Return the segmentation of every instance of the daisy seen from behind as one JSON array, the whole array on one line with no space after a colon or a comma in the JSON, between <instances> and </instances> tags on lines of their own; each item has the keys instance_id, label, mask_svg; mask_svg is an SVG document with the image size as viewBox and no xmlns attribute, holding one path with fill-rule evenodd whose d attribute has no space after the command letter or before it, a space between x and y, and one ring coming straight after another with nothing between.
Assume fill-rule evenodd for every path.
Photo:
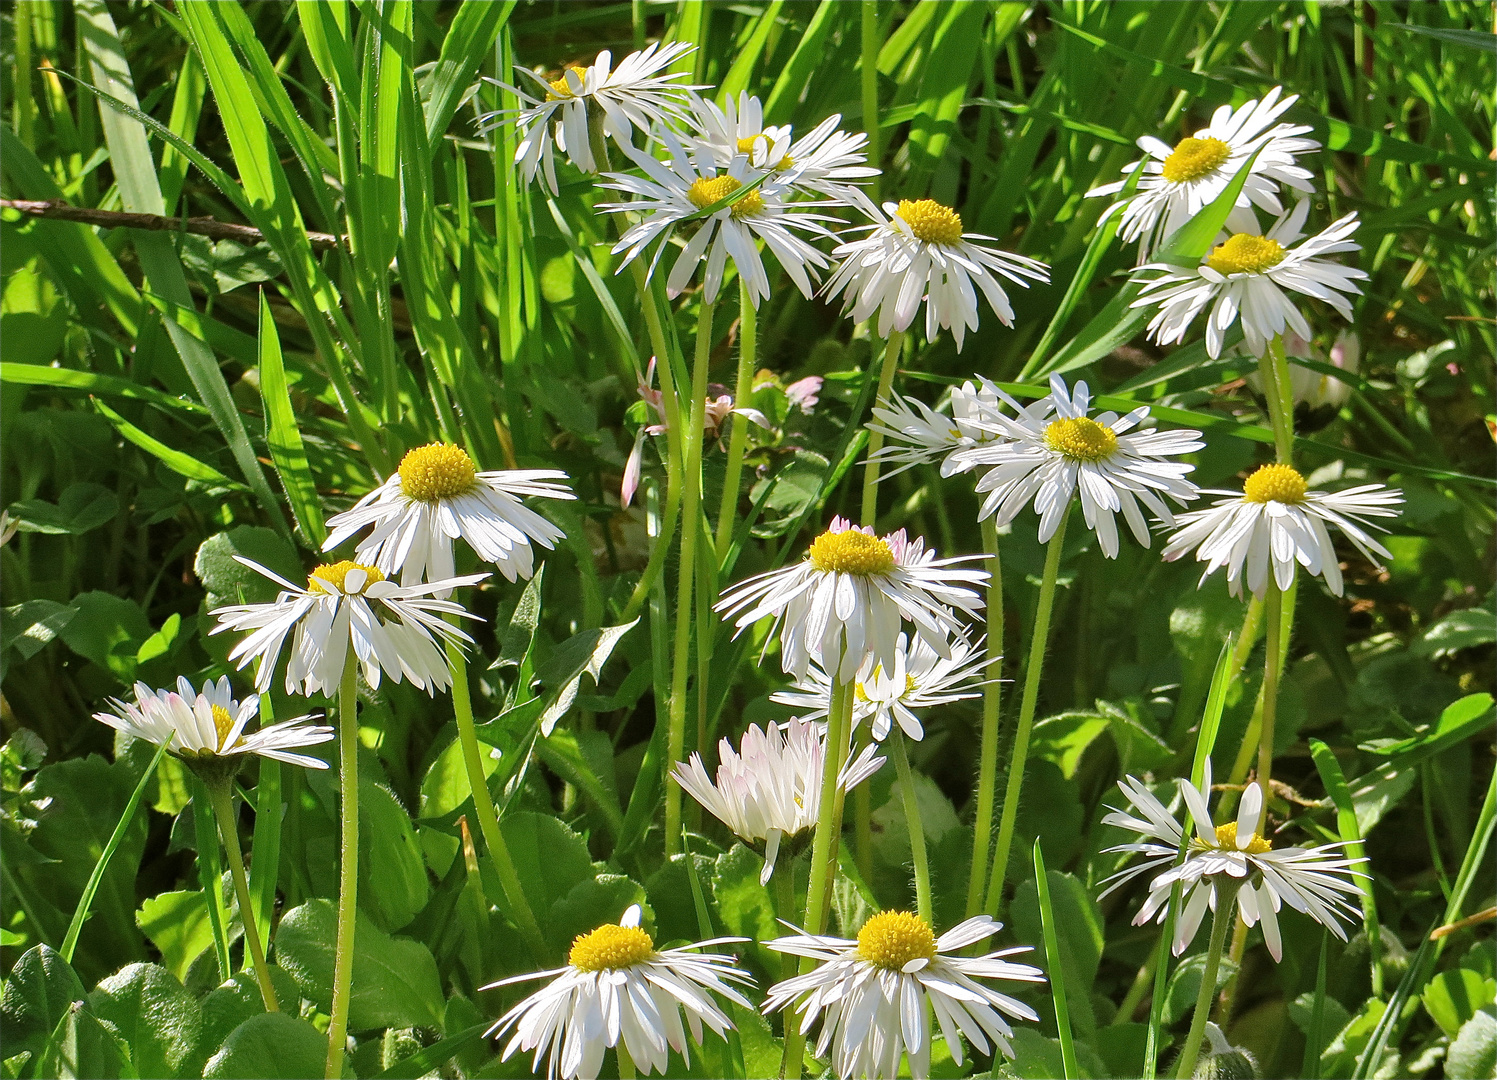
<instances>
[{"instance_id":1,"label":"daisy seen from behind","mask_svg":"<svg viewBox=\"0 0 1497 1080\"><path fill-rule=\"evenodd\" d=\"M875 404L872 409L873 419L865 427L898 445L884 445L872 458L899 466L884 475L885 480L913 466L940 460L944 463L956 451L1000 438L988 428L977 425L976 421L990 420L1002 407L998 389L987 378L975 376L977 383L970 380L951 388L949 396L950 417L919 400L893 392L887 404Z\"/></svg>"},{"instance_id":2,"label":"daisy seen from behind","mask_svg":"<svg viewBox=\"0 0 1497 1080\"><path fill-rule=\"evenodd\" d=\"M683 223L692 230L667 276L667 295L673 298L681 294L704 259L703 297L708 304L716 301L729 257L748 289L755 307L770 294L770 281L756 242L761 240L808 300L814 291L816 274L828 264L828 258L795 232L819 236L830 235L821 221L834 220L785 200L786 185L750 173L746 158L735 159L726 171L720 171L706 152L690 153L673 133L666 131L659 136L668 156L664 163L638 151L629 154L644 176L610 172L600 185L633 195L631 201L597 204L597 209L610 212L638 212L643 219L625 231L612 250L626 253L618 268L619 272L658 239L664 246ZM704 219L688 219L746 187L750 190Z\"/></svg>"},{"instance_id":3,"label":"daisy seen from behind","mask_svg":"<svg viewBox=\"0 0 1497 1080\"><path fill-rule=\"evenodd\" d=\"M942 657L924 638L916 635L912 646L907 634L899 634L895 663L888 670L870 656L859 672L854 686L853 725L868 721L873 740L883 742L896 722L905 735L918 742L923 739L924 730L916 711L982 696L980 676L989 659L980 638L974 645L963 636L951 641L949 657ZM831 679L817 663L812 662L805 677L797 680L793 690L773 692L770 700L797 708L807 718L825 717L829 712L833 688Z\"/></svg>"},{"instance_id":4,"label":"daisy seen from behind","mask_svg":"<svg viewBox=\"0 0 1497 1080\"><path fill-rule=\"evenodd\" d=\"M762 1011L789 1010L801 1015L801 1032L808 1035L820 1017L821 1031L814 1051L818 1058L830 1057L833 1074L842 1080L853 1077L897 1078L901 1059L907 1056L910 1075L919 1080L929 1076L932 1035L929 1014L933 1011L954 1062L964 1062L963 1035L984 1055L997 1049L1012 1057L1012 1029L1004 1016L1036 1022L1040 1017L1028 1005L978 980L1045 983L1041 969L1005 959L1030 948L1012 948L969 959L959 953L994 934L1003 926L984 914L967 920L937 938L929 924L909 912L885 911L868 918L854 940L802 933L765 942L769 949L818 961L818 968L771 986Z\"/></svg>"},{"instance_id":5,"label":"daisy seen from behind","mask_svg":"<svg viewBox=\"0 0 1497 1080\"><path fill-rule=\"evenodd\" d=\"M1326 255L1361 249L1350 237L1359 225L1355 211L1343 217L1317 235L1305 240L1302 228L1308 213L1310 200L1302 200L1262 235L1237 231L1210 251L1197 267L1184 268L1164 263L1149 263L1137 268L1135 275L1158 274L1147 279L1132 308L1158 307L1147 326L1150 339L1160 344L1179 343L1197 316L1210 306L1205 328L1207 351L1213 360L1221 354L1228 328L1240 321L1247 353L1260 356L1274 337L1290 331L1308 339L1313 330L1288 293L1299 293L1325 301L1348 321L1354 316L1347 296L1361 293L1356 281L1368 278L1367 272L1324 259Z\"/></svg>"},{"instance_id":6,"label":"daisy seen from behind","mask_svg":"<svg viewBox=\"0 0 1497 1080\"><path fill-rule=\"evenodd\" d=\"M1329 526L1334 526L1372 563L1392 555L1371 535L1366 517L1395 518L1403 498L1400 491L1378 484L1360 485L1336 492L1310 491L1304 477L1290 465L1272 464L1259 467L1245 482L1243 492L1209 491L1224 496L1210 507L1180 515L1180 527L1163 550L1163 559L1174 560L1193 550L1197 560L1206 563L1201 580L1225 567L1230 594L1241 597L1243 588L1261 598L1271 582L1281 591L1289 588L1300 565L1313 576L1322 576L1333 595L1341 596L1345 585Z\"/></svg>"},{"instance_id":7,"label":"daisy seen from behind","mask_svg":"<svg viewBox=\"0 0 1497 1080\"><path fill-rule=\"evenodd\" d=\"M985 444L959 449L948 457L942 471L947 474L980 467L987 470L975 487L984 496L979 518L995 516L998 526L1008 525L1031 501L1040 518L1038 538L1042 544L1053 538L1074 496L1079 498L1084 518L1108 558L1117 558L1119 547L1115 515L1120 511L1138 543L1150 547L1151 534L1144 510L1171 527L1175 519L1165 497L1181 505L1197 497L1198 489L1187 478L1194 465L1169 459L1202 449L1199 431L1188 429L1159 430L1140 426L1149 416L1149 406L1142 406L1121 417L1111 411L1089 418L1090 394L1085 381L1068 390L1060 375L1051 375L1051 394L1025 407L994 387L996 393L1013 410L1013 417L993 410L974 423L1000 438Z\"/></svg>"},{"instance_id":8,"label":"daisy seen from behind","mask_svg":"<svg viewBox=\"0 0 1497 1080\"><path fill-rule=\"evenodd\" d=\"M844 296L843 310L859 323L877 316L876 330L881 339L909 328L924 301L926 309L925 339L933 341L940 329L950 329L960 352L967 331L979 328L979 290L1002 324L1012 327L1014 312L999 278L1019 287L1049 280L1049 268L1040 261L986 246L997 242L984 234L963 232L962 218L955 210L929 199L885 202L882 212L875 207L868 208L874 224L849 230L868 234L840 244L832 253L840 261L824 288L828 298Z\"/></svg>"},{"instance_id":9,"label":"daisy seen from behind","mask_svg":"<svg viewBox=\"0 0 1497 1080\"><path fill-rule=\"evenodd\" d=\"M1183 885L1172 950L1179 956L1194 937L1207 910L1216 911L1224 889L1235 898L1241 918L1250 927L1261 923L1265 944L1276 962L1283 957L1278 915L1284 905L1310 916L1344 941L1348 938L1340 920L1357 921L1361 911L1346 898L1359 896L1362 872L1352 868L1367 860L1345 858L1344 844L1274 849L1262 833L1264 823L1262 786L1253 782L1244 789L1236 820L1212 828L1209 806L1211 775L1209 761L1200 790L1183 778L1175 780L1195 825L1183 863L1174 867L1185 832L1175 817L1143 783L1130 776L1117 783L1136 813L1114 809L1103 822L1139 834L1141 840L1104 849L1109 853L1127 852L1144 855L1142 861L1111 876L1104 897L1140 875L1160 871L1150 880L1148 897L1133 920L1134 925L1163 920L1174 883Z\"/></svg>"},{"instance_id":10,"label":"daisy seen from behind","mask_svg":"<svg viewBox=\"0 0 1497 1080\"><path fill-rule=\"evenodd\" d=\"M738 632L763 618L774 616L778 624L783 670L803 678L814 660L839 683L850 683L868 657L891 671L895 668L900 630L905 620L943 659L952 656L950 641L964 629L952 608L974 616L984 604L975 587L987 581L987 571L955 567L964 558L937 558L920 537L910 541L902 529L882 538L839 517L811 545L803 561L741 581L725 591L714 609L733 621Z\"/></svg>"},{"instance_id":11,"label":"daisy seen from behind","mask_svg":"<svg viewBox=\"0 0 1497 1080\"><path fill-rule=\"evenodd\" d=\"M700 1047L705 1025L721 1038L735 1025L713 997L715 993L744 1008L753 1008L734 985L752 985L751 975L736 966L736 956L696 950L747 939L724 937L666 950L656 950L652 936L640 926L641 908L632 904L617 924L605 924L573 941L566 966L500 980L481 988L485 990L536 979L553 980L502 1015L485 1034L493 1038L515 1029L501 1056L506 1062L516 1051L535 1052L531 1070L538 1074L544 1056L547 1078L596 1080L607 1049L617 1049L645 1074L665 1071L671 1048L689 1062L689 1038Z\"/></svg>"},{"instance_id":12,"label":"daisy seen from behind","mask_svg":"<svg viewBox=\"0 0 1497 1080\"><path fill-rule=\"evenodd\" d=\"M454 577L453 540L464 538L483 561L493 564L508 581L531 577L534 571L533 542L550 549L565 533L521 501L524 497L574 500L577 496L556 480L567 481L567 473L557 470L508 470L480 472L470 456L454 444L428 444L406 452L396 473L349 509L328 519L329 533L322 550L331 551L368 526L374 529L357 544L356 561L377 567L387 577L398 573L404 586ZM446 590L432 594L444 598Z\"/></svg>"},{"instance_id":13,"label":"daisy seen from behind","mask_svg":"<svg viewBox=\"0 0 1497 1080\"><path fill-rule=\"evenodd\" d=\"M251 631L227 656L241 668L258 659L257 689L266 692L286 637L293 636L285 683L287 693L333 695L338 689L350 648L360 665L367 683L377 689L383 672L397 683L406 680L431 694L449 686L451 674L440 643L472 643L467 633L445 621L444 616L477 618L457 603L436 598L435 594L482 581L488 574L469 575L409 586L396 586L377 567L346 561L314 568L304 589L252 561L236 555L235 559L283 587L273 602L220 607L210 612L219 621L210 633Z\"/></svg>"},{"instance_id":14,"label":"daisy seen from behind","mask_svg":"<svg viewBox=\"0 0 1497 1080\"><path fill-rule=\"evenodd\" d=\"M1234 108L1226 104L1216 109L1209 124L1172 147L1152 135L1136 140L1146 155L1135 193L1111 206L1103 218L1121 213L1119 233L1125 242L1139 241L1139 263L1145 262L1156 246L1218 197L1255 153L1251 168L1228 220L1229 226L1252 225L1251 205L1277 216L1284 211L1278 196L1281 187L1313 193L1312 173L1295 162L1296 157L1320 148L1316 140L1303 138L1310 126L1274 122L1299 100L1296 94L1280 100L1281 87L1275 87L1265 96ZM1126 179L1091 189L1088 198L1118 194L1126 186ZM1126 178L1141 164L1136 161L1122 168Z\"/></svg>"},{"instance_id":15,"label":"daisy seen from behind","mask_svg":"<svg viewBox=\"0 0 1497 1080\"><path fill-rule=\"evenodd\" d=\"M260 702L258 693L236 702L227 677L205 682L199 692L186 677L178 677L176 690L154 690L142 681L134 684L135 701L111 700L115 713L94 713L94 718L130 737L143 739L157 746L164 746L187 763L211 759L243 760L246 755L257 755L295 765L320 769L329 767L323 760L294 751L333 740L333 728L311 723L311 714L274 723L247 734L244 729L258 714Z\"/></svg>"},{"instance_id":16,"label":"daisy seen from behind","mask_svg":"<svg viewBox=\"0 0 1497 1080\"><path fill-rule=\"evenodd\" d=\"M782 725L748 726L736 752L726 737L719 742L719 762L715 783L708 776L699 754L693 752L689 762L674 765L674 775L681 787L743 840L764 842L764 866L759 880L765 885L770 880L782 840L814 829L820 810L820 789L825 753L825 734L813 720L793 719ZM838 788L845 793L873 775L884 763L871 744L845 763L838 778Z\"/></svg>"},{"instance_id":17,"label":"daisy seen from behind","mask_svg":"<svg viewBox=\"0 0 1497 1080\"><path fill-rule=\"evenodd\" d=\"M521 137L514 158L527 185L540 173L549 192L558 194L554 155L558 149L583 173L596 174L602 166L594 157L589 126L589 108L595 108L601 114L602 134L624 149L632 149L632 132L637 129L648 134L656 127L686 122L694 90L702 88L684 83L686 73L663 73L696 46L688 42L656 43L625 57L614 69L610 50L601 51L590 66L568 66L557 79L549 80L518 66L536 93L489 79L514 94L525 104L517 111L500 110L479 116L480 128L491 130L512 116Z\"/></svg>"}]
</instances>

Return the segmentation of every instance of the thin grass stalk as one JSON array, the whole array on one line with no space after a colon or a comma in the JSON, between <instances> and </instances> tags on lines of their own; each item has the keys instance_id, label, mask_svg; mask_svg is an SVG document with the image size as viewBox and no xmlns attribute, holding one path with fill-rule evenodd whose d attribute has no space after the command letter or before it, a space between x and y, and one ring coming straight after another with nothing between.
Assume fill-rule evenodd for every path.
<instances>
[{"instance_id":1,"label":"thin grass stalk","mask_svg":"<svg viewBox=\"0 0 1497 1080\"><path fill-rule=\"evenodd\" d=\"M863 0L861 5L860 42L861 46L860 81L863 126L867 137L867 161L877 168L881 160L881 132L878 111L878 56L882 45L878 29L877 0ZM868 189L873 202L878 202L881 176L877 174L870 181Z\"/></svg>"},{"instance_id":2,"label":"thin grass stalk","mask_svg":"<svg viewBox=\"0 0 1497 1080\"><path fill-rule=\"evenodd\" d=\"M693 596L702 496L701 455L704 422L707 371L710 354L714 305L704 299L701 304L693 366L689 421L684 427L682 532L671 690L669 703L668 762L673 765L683 760L691 629L694 619ZM679 851L683 792L673 775L668 775L666 791L665 828L664 842L667 858Z\"/></svg>"},{"instance_id":3,"label":"thin grass stalk","mask_svg":"<svg viewBox=\"0 0 1497 1080\"><path fill-rule=\"evenodd\" d=\"M877 488L880 472L880 463L876 457L884 442L884 435L879 431L870 429L862 493L860 523L868 528L875 525L877 505ZM887 407L899 356L905 334L896 330L888 338L883 357L875 403L875 407Z\"/></svg>"},{"instance_id":4,"label":"thin grass stalk","mask_svg":"<svg viewBox=\"0 0 1497 1080\"><path fill-rule=\"evenodd\" d=\"M1003 889L1013 836L1047 642L1060 560L1070 511L1068 505L1054 534L1048 543L1045 563L1025 675L1025 681L1008 774L995 854L986 898L986 910L996 920L1001 909Z\"/></svg>"},{"instance_id":5,"label":"thin grass stalk","mask_svg":"<svg viewBox=\"0 0 1497 1080\"><path fill-rule=\"evenodd\" d=\"M983 545L989 573L986 606L987 631L986 640L987 662L984 669L983 707L978 781L971 867L966 905L966 918L972 918L981 912L991 844L992 817L995 799L1001 701L1001 676L1004 629L1003 594L997 527L993 517L981 521Z\"/></svg>"},{"instance_id":6,"label":"thin grass stalk","mask_svg":"<svg viewBox=\"0 0 1497 1080\"><path fill-rule=\"evenodd\" d=\"M1063 961L1058 940L1058 935L1040 839L1036 838L1033 847L1033 861L1036 877L1037 898L1041 916L1043 941L1062 1058L1062 1069L1065 1080L1075 1080L1082 1075L1078 1065L1067 1003L1067 994Z\"/></svg>"},{"instance_id":7,"label":"thin grass stalk","mask_svg":"<svg viewBox=\"0 0 1497 1080\"><path fill-rule=\"evenodd\" d=\"M749 422L746 417L735 415L732 420L724 484L715 540L716 560L719 566L724 562L731 544ZM746 281L740 277L740 351L734 395L734 407L746 407L752 392L753 380L756 369L757 313Z\"/></svg>"},{"instance_id":8,"label":"thin grass stalk","mask_svg":"<svg viewBox=\"0 0 1497 1080\"><path fill-rule=\"evenodd\" d=\"M934 928L930 874L922 819L912 771L908 759L903 732L895 730L888 741L892 747L909 837L918 916Z\"/></svg>"},{"instance_id":9,"label":"thin grass stalk","mask_svg":"<svg viewBox=\"0 0 1497 1080\"><path fill-rule=\"evenodd\" d=\"M351 643L348 647L339 692L338 740L341 814L340 834L341 850L337 932L325 1080L339 1080L342 1075L346 1044L357 906L356 897L358 874L358 798L359 794L357 700L357 663Z\"/></svg>"},{"instance_id":10,"label":"thin grass stalk","mask_svg":"<svg viewBox=\"0 0 1497 1080\"><path fill-rule=\"evenodd\" d=\"M232 878L240 911L246 945L261 994L267 1012L279 1012L279 1005L270 975L249 888L232 801L232 778L225 777L206 784L221 836L230 864Z\"/></svg>"},{"instance_id":11,"label":"thin grass stalk","mask_svg":"<svg viewBox=\"0 0 1497 1080\"><path fill-rule=\"evenodd\" d=\"M1175 1073L1177 1080L1193 1076L1215 992L1215 986L1221 958L1225 948L1227 933L1233 924L1237 910L1235 899L1239 882L1224 875L1217 883L1216 908L1213 915L1211 934L1191 1025Z\"/></svg>"}]
</instances>

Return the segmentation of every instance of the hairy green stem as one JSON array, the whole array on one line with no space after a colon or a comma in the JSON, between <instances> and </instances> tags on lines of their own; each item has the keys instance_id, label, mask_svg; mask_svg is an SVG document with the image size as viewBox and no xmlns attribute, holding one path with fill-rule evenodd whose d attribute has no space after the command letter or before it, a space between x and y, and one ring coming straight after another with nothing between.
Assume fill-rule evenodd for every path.
<instances>
[{"instance_id":1,"label":"hairy green stem","mask_svg":"<svg viewBox=\"0 0 1497 1080\"><path fill-rule=\"evenodd\" d=\"M1048 636L1061 554L1070 510L1069 505L1047 547L1046 558L1031 639L1019 716L1010 760L995 854L990 877L986 905L987 912L996 920L1001 909L1003 890L1014 831Z\"/></svg>"},{"instance_id":2,"label":"hairy green stem","mask_svg":"<svg viewBox=\"0 0 1497 1080\"><path fill-rule=\"evenodd\" d=\"M929 866L922 820L912 771L908 759L903 731L895 730L886 742L891 744L899 782L909 837L918 916L934 928Z\"/></svg>"},{"instance_id":3,"label":"hairy green stem","mask_svg":"<svg viewBox=\"0 0 1497 1080\"><path fill-rule=\"evenodd\" d=\"M335 950L335 962L325 1075L326 1080L338 1080L342 1075L350 1002L358 874L358 773L357 660L349 643L339 693L338 737L341 823L341 848L338 915Z\"/></svg>"},{"instance_id":4,"label":"hairy green stem","mask_svg":"<svg viewBox=\"0 0 1497 1080\"><path fill-rule=\"evenodd\" d=\"M871 528L875 524L877 505L877 488L880 472L880 463L876 456L883 445L884 437L879 430L870 430L862 494L860 523ZM887 407L905 333L895 330L886 342L874 407Z\"/></svg>"},{"instance_id":5,"label":"hairy green stem","mask_svg":"<svg viewBox=\"0 0 1497 1080\"><path fill-rule=\"evenodd\" d=\"M987 662L984 669L983 706L978 780L970 877L966 905L966 918L973 918L982 910L991 838L992 818L995 799L1001 696L1000 682L1004 633L1003 590L996 523L991 516L980 523L989 576L986 602L987 635L986 640Z\"/></svg>"},{"instance_id":6,"label":"hairy green stem","mask_svg":"<svg viewBox=\"0 0 1497 1080\"><path fill-rule=\"evenodd\" d=\"M736 414L732 420L724 484L715 541L717 563L720 567L726 558L732 535L748 431L749 419ZM733 403L736 408L746 407L752 392L753 380L756 369L757 314L747 282L740 278L740 354Z\"/></svg>"},{"instance_id":7,"label":"hairy green stem","mask_svg":"<svg viewBox=\"0 0 1497 1080\"><path fill-rule=\"evenodd\" d=\"M668 726L668 762L672 766L683 759L685 737L686 701L692 626L694 619L693 597L702 497L701 455L707 375L712 336L713 304L704 299L701 305L693 364L689 422L685 426L682 465L684 492L682 502L680 561ZM671 774L667 780L664 842L667 857L678 852L680 843L682 790Z\"/></svg>"},{"instance_id":8,"label":"hairy green stem","mask_svg":"<svg viewBox=\"0 0 1497 1080\"><path fill-rule=\"evenodd\" d=\"M1270 571L1265 606L1267 627L1266 632L1267 637L1263 686L1262 719L1259 741L1257 781L1262 790L1265 813L1270 799L1270 787L1280 670L1283 595Z\"/></svg>"},{"instance_id":9,"label":"hairy green stem","mask_svg":"<svg viewBox=\"0 0 1497 1080\"><path fill-rule=\"evenodd\" d=\"M794 869L793 860L780 858L773 875L776 916L780 921L796 926L800 925L794 882ZM785 980L795 976L797 958L789 953L782 953L780 979ZM786 1012L787 1027L792 1021L793 1013Z\"/></svg>"},{"instance_id":10,"label":"hairy green stem","mask_svg":"<svg viewBox=\"0 0 1497 1080\"><path fill-rule=\"evenodd\" d=\"M241 915L246 945L267 1012L279 1012L279 1005L270 976L265 954L251 900L232 801L232 777L224 777L205 784L218 824L223 843L228 855L232 878Z\"/></svg>"},{"instance_id":11,"label":"hairy green stem","mask_svg":"<svg viewBox=\"0 0 1497 1080\"><path fill-rule=\"evenodd\" d=\"M622 1033L615 1047L620 1080L635 1080L637 1074L633 1060L627 1049Z\"/></svg>"},{"instance_id":12,"label":"hairy green stem","mask_svg":"<svg viewBox=\"0 0 1497 1080\"><path fill-rule=\"evenodd\" d=\"M1233 925L1237 911L1235 900L1238 882L1222 874L1217 883L1217 900L1202 978L1189 1031L1175 1074L1177 1078L1187 1078L1193 1075L1215 992L1217 975L1225 946L1228 929Z\"/></svg>"}]
</instances>

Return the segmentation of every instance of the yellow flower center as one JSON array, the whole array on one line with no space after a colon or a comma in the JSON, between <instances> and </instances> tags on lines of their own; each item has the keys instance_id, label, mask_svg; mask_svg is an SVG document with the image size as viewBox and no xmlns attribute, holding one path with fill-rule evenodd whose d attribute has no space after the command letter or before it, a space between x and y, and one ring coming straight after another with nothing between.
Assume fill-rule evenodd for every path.
<instances>
[{"instance_id":1,"label":"yellow flower center","mask_svg":"<svg viewBox=\"0 0 1497 1080\"><path fill-rule=\"evenodd\" d=\"M697 208L705 208L721 200L739 189L743 184L729 174L711 179L699 179L692 184L688 191L688 197ZM735 220L762 212L765 203L756 189L745 195L730 207L730 216Z\"/></svg>"},{"instance_id":2,"label":"yellow flower center","mask_svg":"<svg viewBox=\"0 0 1497 1080\"><path fill-rule=\"evenodd\" d=\"M641 928L606 924L589 933L577 936L574 940L568 956L569 964L580 971L591 972L629 968L648 959L654 952L653 938Z\"/></svg>"},{"instance_id":3,"label":"yellow flower center","mask_svg":"<svg viewBox=\"0 0 1497 1080\"><path fill-rule=\"evenodd\" d=\"M1307 483L1298 471L1288 465L1272 464L1262 466L1247 479L1244 488L1244 496L1247 501L1257 503L1277 502L1291 505L1303 502L1307 491Z\"/></svg>"},{"instance_id":4,"label":"yellow flower center","mask_svg":"<svg viewBox=\"0 0 1497 1080\"><path fill-rule=\"evenodd\" d=\"M736 149L738 153L752 155L756 140L761 137L763 133L757 133L753 135L736 139ZM787 153L772 167L777 171L785 171L792 167L794 163L793 158Z\"/></svg>"},{"instance_id":5,"label":"yellow flower center","mask_svg":"<svg viewBox=\"0 0 1497 1080\"><path fill-rule=\"evenodd\" d=\"M1233 821L1216 827L1216 832L1217 847L1234 850L1239 850L1237 835L1237 823ZM1255 855L1262 854L1271 850L1271 844L1255 832L1244 850L1248 854Z\"/></svg>"},{"instance_id":6,"label":"yellow flower center","mask_svg":"<svg viewBox=\"0 0 1497 1080\"><path fill-rule=\"evenodd\" d=\"M1224 141L1214 138L1201 139L1190 137L1180 141L1164 162L1162 173L1164 179L1177 184L1199 179L1221 166L1231 156L1231 147Z\"/></svg>"},{"instance_id":7,"label":"yellow flower center","mask_svg":"<svg viewBox=\"0 0 1497 1080\"><path fill-rule=\"evenodd\" d=\"M858 951L860 958L876 967L892 971L901 971L911 960L935 958L937 952L935 936L931 928L924 920L908 912L890 911L871 916L858 933Z\"/></svg>"},{"instance_id":8,"label":"yellow flower center","mask_svg":"<svg viewBox=\"0 0 1497 1080\"><path fill-rule=\"evenodd\" d=\"M1280 263L1286 255L1285 249L1276 241L1265 237L1239 233L1232 236L1225 242L1212 249L1206 264L1224 276L1239 273L1262 273Z\"/></svg>"},{"instance_id":9,"label":"yellow flower center","mask_svg":"<svg viewBox=\"0 0 1497 1080\"><path fill-rule=\"evenodd\" d=\"M551 90L551 100L557 100L570 99L577 96L572 91L565 73L561 77L548 83ZM576 72L580 80L585 81L585 69L576 65L567 67L566 72Z\"/></svg>"},{"instance_id":10,"label":"yellow flower center","mask_svg":"<svg viewBox=\"0 0 1497 1080\"><path fill-rule=\"evenodd\" d=\"M234 725L234 716L223 706L215 704L211 706L211 713L217 734L217 740L220 752L225 752L231 749L226 741ZM235 745L242 741L242 737L235 740Z\"/></svg>"},{"instance_id":11,"label":"yellow flower center","mask_svg":"<svg viewBox=\"0 0 1497 1080\"><path fill-rule=\"evenodd\" d=\"M843 573L866 577L887 574L895 568L895 558L888 544L883 539L852 529L841 532L825 532L813 542L809 551L809 558L817 570L828 573Z\"/></svg>"},{"instance_id":12,"label":"yellow flower center","mask_svg":"<svg viewBox=\"0 0 1497 1080\"><path fill-rule=\"evenodd\" d=\"M455 445L434 443L413 449L404 456L398 469L403 493L410 499L432 503L466 493L476 484L476 464L465 451Z\"/></svg>"},{"instance_id":13,"label":"yellow flower center","mask_svg":"<svg viewBox=\"0 0 1497 1080\"><path fill-rule=\"evenodd\" d=\"M1047 426L1044 437L1047 446L1052 450L1074 460L1088 462L1100 461L1109 457L1117 450L1118 442L1116 434L1110 429L1088 418L1079 417L1056 420Z\"/></svg>"},{"instance_id":14,"label":"yellow flower center","mask_svg":"<svg viewBox=\"0 0 1497 1080\"><path fill-rule=\"evenodd\" d=\"M333 564L323 564L314 569L308 579L308 592L330 595L345 593L345 580L350 571L361 570L367 574L367 579L363 588L359 590L360 595L371 584L385 580L385 576L379 569L348 560L344 560Z\"/></svg>"},{"instance_id":15,"label":"yellow flower center","mask_svg":"<svg viewBox=\"0 0 1497 1080\"><path fill-rule=\"evenodd\" d=\"M961 217L952 209L930 199L915 200L900 200L895 214L909 225L915 237L923 242L953 245L960 243L963 229Z\"/></svg>"}]
</instances>

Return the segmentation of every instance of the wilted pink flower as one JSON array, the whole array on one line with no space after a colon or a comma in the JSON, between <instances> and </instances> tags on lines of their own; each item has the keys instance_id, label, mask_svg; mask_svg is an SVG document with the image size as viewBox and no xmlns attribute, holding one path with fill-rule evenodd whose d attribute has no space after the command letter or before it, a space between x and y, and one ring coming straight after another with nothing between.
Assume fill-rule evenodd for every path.
<instances>
[{"instance_id":1,"label":"wilted pink flower","mask_svg":"<svg viewBox=\"0 0 1497 1080\"><path fill-rule=\"evenodd\" d=\"M799 407L803 413L810 414L818 402L820 392L824 382L823 377L812 375L801 379L791 384L785 388L785 394L790 403Z\"/></svg>"}]
</instances>

